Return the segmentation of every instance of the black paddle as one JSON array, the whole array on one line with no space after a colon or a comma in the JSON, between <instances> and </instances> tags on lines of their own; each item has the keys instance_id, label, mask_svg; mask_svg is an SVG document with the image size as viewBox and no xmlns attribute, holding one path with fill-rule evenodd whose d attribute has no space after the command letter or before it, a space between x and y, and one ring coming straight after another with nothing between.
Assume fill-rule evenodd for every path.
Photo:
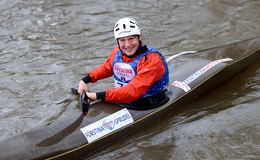
<instances>
[{"instance_id":1,"label":"black paddle","mask_svg":"<svg viewBox=\"0 0 260 160\"><path fill-rule=\"evenodd\" d=\"M89 98L85 92L83 92L80 97L80 107L84 116L85 116L87 115L89 110L90 102ZM72 88L71 87L71 92L74 94L79 95L78 91L76 90L78 89Z\"/></svg>"},{"instance_id":2,"label":"black paddle","mask_svg":"<svg viewBox=\"0 0 260 160\"><path fill-rule=\"evenodd\" d=\"M71 88L71 92L76 95L79 95L78 90L74 88Z\"/></svg>"},{"instance_id":3,"label":"black paddle","mask_svg":"<svg viewBox=\"0 0 260 160\"><path fill-rule=\"evenodd\" d=\"M86 116L88 114L90 103L88 102L90 102L89 98L85 92L83 92L80 97L80 106L82 110L83 115Z\"/></svg>"}]
</instances>

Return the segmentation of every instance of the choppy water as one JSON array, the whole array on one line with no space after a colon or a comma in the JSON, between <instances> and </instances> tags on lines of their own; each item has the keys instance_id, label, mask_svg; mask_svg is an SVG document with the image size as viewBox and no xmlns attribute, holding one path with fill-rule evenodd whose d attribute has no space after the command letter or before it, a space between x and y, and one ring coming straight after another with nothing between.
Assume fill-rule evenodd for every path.
<instances>
[{"instance_id":1,"label":"choppy water","mask_svg":"<svg viewBox=\"0 0 260 160\"><path fill-rule=\"evenodd\" d=\"M69 89L76 86L83 74L102 63L115 45L113 37L113 25L120 17L131 16L137 19L142 26L144 38L144 43L154 46L167 56L186 50L199 50L249 38L260 36L260 0L168 0L122 1L108 0L104 1L80 0L1 0L0 5L0 72L1 79L0 88L0 140L6 139L23 132L56 122L74 114L79 114L77 99L69 94ZM241 159L260 159L260 99L260 87L259 82L260 72L259 61L235 77L229 82L194 102L165 117L159 122L112 146L91 158L96 159ZM112 80L106 80L98 85L92 86L92 90L99 90L110 84Z\"/></svg>"}]
</instances>

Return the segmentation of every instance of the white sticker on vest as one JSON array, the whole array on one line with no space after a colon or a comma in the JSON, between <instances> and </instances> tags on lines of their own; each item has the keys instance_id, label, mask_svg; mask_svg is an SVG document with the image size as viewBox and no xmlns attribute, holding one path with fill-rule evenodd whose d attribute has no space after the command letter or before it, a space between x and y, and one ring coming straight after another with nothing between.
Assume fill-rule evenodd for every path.
<instances>
[{"instance_id":1,"label":"white sticker on vest","mask_svg":"<svg viewBox=\"0 0 260 160\"><path fill-rule=\"evenodd\" d=\"M135 71L134 70L131 66L130 64L124 63L116 63L113 68L114 74L115 76L124 82L130 81L135 75Z\"/></svg>"},{"instance_id":2,"label":"white sticker on vest","mask_svg":"<svg viewBox=\"0 0 260 160\"><path fill-rule=\"evenodd\" d=\"M110 115L106 117L87 126L80 129L81 131L84 135L89 143L108 134L125 126L133 122L134 121L131 115L127 109L125 108L121 110Z\"/></svg>"}]
</instances>

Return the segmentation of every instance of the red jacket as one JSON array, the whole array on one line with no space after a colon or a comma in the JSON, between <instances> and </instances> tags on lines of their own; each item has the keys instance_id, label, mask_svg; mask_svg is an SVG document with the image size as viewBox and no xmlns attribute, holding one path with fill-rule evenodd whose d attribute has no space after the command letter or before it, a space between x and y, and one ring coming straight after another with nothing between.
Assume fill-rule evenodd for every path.
<instances>
[{"instance_id":1,"label":"red jacket","mask_svg":"<svg viewBox=\"0 0 260 160\"><path fill-rule=\"evenodd\" d=\"M132 102L136 100L142 96L152 85L162 77L165 71L164 65L162 60L160 56L156 53L149 53L149 54L142 58L139 62L137 68L137 73L135 77L129 82L129 84L119 88L114 88L106 90L105 99L106 102L115 103L127 103ZM119 49L118 47L115 47L108 58L107 57L106 61L95 69L88 73L93 83L97 81L98 80L109 77L113 75L113 68L112 70L113 60L115 55ZM129 58L123 55L122 58L124 62L129 62L135 59L136 58Z\"/></svg>"}]
</instances>

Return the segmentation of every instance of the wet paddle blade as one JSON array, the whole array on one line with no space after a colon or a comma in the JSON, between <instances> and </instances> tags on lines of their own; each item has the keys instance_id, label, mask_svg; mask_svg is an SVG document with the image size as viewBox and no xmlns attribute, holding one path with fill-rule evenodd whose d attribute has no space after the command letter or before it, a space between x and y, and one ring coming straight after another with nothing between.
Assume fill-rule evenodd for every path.
<instances>
[{"instance_id":1,"label":"wet paddle blade","mask_svg":"<svg viewBox=\"0 0 260 160\"><path fill-rule=\"evenodd\" d=\"M83 92L80 97L80 106L82 110L83 115L86 116L88 112L90 104L89 103L89 99L86 94L87 93Z\"/></svg>"},{"instance_id":2,"label":"wet paddle blade","mask_svg":"<svg viewBox=\"0 0 260 160\"><path fill-rule=\"evenodd\" d=\"M76 95L79 95L78 90L74 88L71 88L71 92Z\"/></svg>"}]
</instances>

